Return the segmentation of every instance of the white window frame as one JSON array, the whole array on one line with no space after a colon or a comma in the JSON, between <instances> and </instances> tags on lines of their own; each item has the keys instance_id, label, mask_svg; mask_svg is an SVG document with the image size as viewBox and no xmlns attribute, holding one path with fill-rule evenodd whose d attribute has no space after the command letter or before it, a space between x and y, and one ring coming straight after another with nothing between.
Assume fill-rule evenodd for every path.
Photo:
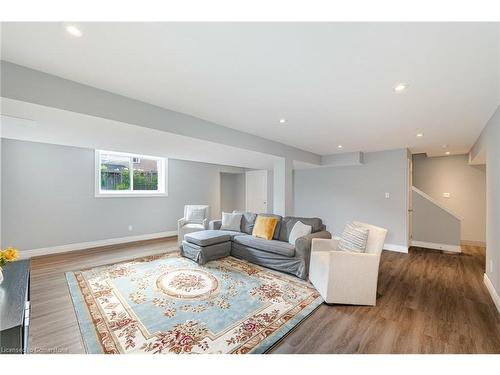
<instances>
[{"instance_id":1,"label":"white window frame","mask_svg":"<svg viewBox=\"0 0 500 375\"><path fill-rule=\"evenodd\" d=\"M98 198L125 197L164 197L168 196L168 159L160 157L122 152L99 150L95 149L95 197ZM130 185L131 190L101 190L101 154L113 155L127 157L130 159L129 165ZM158 190L152 191L153 190L133 191L133 165L132 158L141 158L151 160L156 160L158 163Z\"/></svg>"}]
</instances>

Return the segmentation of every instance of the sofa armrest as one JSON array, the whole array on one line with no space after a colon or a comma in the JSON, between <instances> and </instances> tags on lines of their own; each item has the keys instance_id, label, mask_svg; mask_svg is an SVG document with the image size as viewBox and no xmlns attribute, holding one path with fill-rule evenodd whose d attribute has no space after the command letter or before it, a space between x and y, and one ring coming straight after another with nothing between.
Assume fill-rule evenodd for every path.
<instances>
[{"instance_id":1,"label":"sofa armrest","mask_svg":"<svg viewBox=\"0 0 500 375\"><path fill-rule=\"evenodd\" d=\"M314 251L311 253L310 280L322 296L327 303L336 303L360 305L376 305L376 299L377 283L380 257L378 254L366 253L360 253L332 250L334 251Z\"/></svg>"},{"instance_id":2,"label":"sofa armrest","mask_svg":"<svg viewBox=\"0 0 500 375\"><path fill-rule=\"evenodd\" d=\"M222 224L222 220L211 220L209 224L209 229L214 230L218 230L220 229Z\"/></svg>"},{"instance_id":3,"label":"sofa armrest","mask_svg":"<svg viewBox=\"0 0 500 375\"><path fill-rule=\"evenodd\" d=\"M335 251L337 248L339 240L334 238L330 239L320 238L313 238L312 241L311 252L324 252Z\"/></svg>"},{"instance_id":4,"label":"sofa armrest","mask_svg":"<svg viewBox=\"0 0 500 375\"><path fill-rule=\"evenodd\" d=\"M329 283L334 286L332 293L343 300L348 304L361 304L376 305L376 295L379 269L380 255L369 253L359 253L339 251L334 251L329 253L331 258L330 267Z\"/></svg>"},{"instance_id":5,"label":"sofa armrest","mask_svg":"<svg viewBox=\"0 0 500 375\"><path fill-rule=\"evenodd\" d=\"M331 262L331 281L335 284L349 280L350 284L363 285L369 285L376 288L377 282L380 258L380 255L368 253L361 253L341 251L333 251L329 253ZM356 272L352 273L354 269Z\"/></svg>"},{"instance_id":6,"label":"sofa armrest","mask_svg":"<svg viewBox=\"0 0 500 375\"><path fill-rule=\"evenodd\" d=\"M331 233L327 231L320 231L318 232L312 233L308 235L300 237L296 240L295 244L296 256L304 258L308 263L310 256L311 250L312 240L318 238L327 239L331 239Z\"/></svg>"},{"instance_id":7,"label":"sofa armrest","mask_svg":"<svg viewBox=\"0 0 500 375\"><path fill-rule=\"evenodd\" d=\"M184 226L187 222L188 221L184 218L182 218L178 220L178 228L180 228Z\"/></svg>"},{"instance_id":8,"label":"sofa armrest","mask_svg":"<svg viewBox=\"0 0 500 375\"><path fill-rule=\"evenodd\" d=\"M204 218L202 223L205 230L207 230L209 226L209 220L208 218Z\"/></svg>"},{"instance_id":9,"label":"sofa armrest","mask_svg":"<svg viewBox=\"0 0 500 375\"><path fill-rule=\"evenodd\" d=\"M296 240L295 245L296 257L304 258L306 273L309 274L309 268L311 252L311 248L313 239L323 238L324 239L331 239L331 233L327 231L321 231L313 233L308 235L300 237Z\"/></svg>"}]
</instances>

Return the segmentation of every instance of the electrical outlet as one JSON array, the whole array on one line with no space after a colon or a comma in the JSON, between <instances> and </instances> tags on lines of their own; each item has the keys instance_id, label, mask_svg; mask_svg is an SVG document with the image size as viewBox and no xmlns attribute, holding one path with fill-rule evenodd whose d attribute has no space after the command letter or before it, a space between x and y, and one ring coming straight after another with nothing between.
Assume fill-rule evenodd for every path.
<instances>
[{"instance_id":1,"label":"electrical outlet","mask_svg":"<svg viewBox=\"0 0 500 375\"><path fill-rule=\"evenodd\" d=\"M131 225L129 225L128 228L129 231L133 231L133 226Z\"/></svg>"},{"instance_id":2,"label":"electrical outlet","mask_svg":"<svg viewBox=\"0 0 500 375\"><path fill-rule=\"evenodd\" d=\"M450 193L445 192L444 194L443 192L443 198L450 198L451 197Z\"/></svg>"},{"instance_id":3,"label":"electrical outlet","mask_svg":"<svg viewBox=\"0 0 500 375\"><path fill-rule=\"evenodd\" d=\"M388 192L385 193L385 198L388 199L390 198L390 193Z\"/></svg>"}]
</instances>

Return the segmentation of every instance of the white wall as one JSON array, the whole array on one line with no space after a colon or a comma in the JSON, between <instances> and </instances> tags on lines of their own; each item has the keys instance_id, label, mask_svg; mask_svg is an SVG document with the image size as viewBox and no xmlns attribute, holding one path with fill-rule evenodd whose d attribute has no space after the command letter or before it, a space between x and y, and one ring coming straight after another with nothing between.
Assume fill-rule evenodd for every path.
<instances>
[{"instance_id":1,"label":"white wall","mask_svg":"<svg viewBox=\"0 0 500 375\"><path fill-rule=\"evenodd\" d=\"M468 164L468 155L459 155L428 158L423 154L413 156L413 185L430 196L441 205L455 213L462 218L461 233L461 240L486 242L486 172L484 166ZM442 193L450 193L450 198L444 198Z\"/></svg>"},{"instance_id":2,"label":"white wall","mask_svg":"<svg viewBox=\"0 0 500 375\"><path fill-rule=\"evenodd\" d=\"M487 178L487 229L486 234L487 238L486 265L486 273L494 286L498 294L500 294L500 193L500 105L495 114L490 120L485 128L487 140L487 156L486 160Z\"/></svg>"},{"instance_id":3,"label":"white wall","mask_svg":"<svg viewBox=\"0 0 500 375\"><path fill-rule=\"evenodd\" d=\"M2 184L1 178L2 172L2 162L1 158L2 154L2 146L1 148L2 143L1 141L3 133L2 134L3 128L3 126L1 116L0 119L0 247L1 249L2 241L2 213L1 215L2 209L2 203L1 205L2 199L2 188L1 190ZM0 88L3 86L2 85L2 75L0 70ZM0 24L0 40L1 42L2 32L2 28ZM1 54L1 48L0 50L0 56ZM0 94L1 92L1 88L0 90Z\"/></svg>"},{"instance_id":4,"label":"white wall","mask_svg":"<svg viewBox=\"0 0 500 375\"><path fill-rule=\"evenodd\" d=\"M2 245L2 121L0 117L0 249Z\"/></svg>"},{"instance_id":5,"label":"white wall","mask_svg":"<svg viewBox=\"0 0 500 375\"><path fill-rule=\"evenodd\" d=\"M364 164L355 166L326 167L296 170L294 174L294 204L296 216L321 217L329 230L334 234L340 234L348 221L357 220L384 227L389 230L386 243L407 247L407 205L407 149L401 149L388 151L369 153L364 154ZM390 198L385 198L385 192L390 193Z\"/></svg>"},{"instance_id":6,"label":"white wall","mask_svg":"<svg viewBox=\"0 0 500 375\"><path fill-rule=\"evenodd\" d=\"M498 106L496 111L490 119L473 147L475 154L480 154L485 151L486 157L486 260L486 274L496 291L496 295L500 295L500 192L500 106Z\"/></svg>"},{"instance_id":7,"label":"white wall","mask_svg":"<svg viewBox=\"0 0 500 375\"><path fill-rule=\"evenodd\" d=\"M22 250L154 233L177 230L177 219L182 217L184 204L210 204L212 218L220 218L220 172L243 173L243 169L218 165L169 159L168 197L134 198L94 198L94 151L90 149L21 141L2 139L2 246L13 245ZM128 230L129 225L133 225L133 231Z\"/></svg>"},{"instance_id":8,"label":"white wall","mask_svg":"<svg viewBox=\"0 0 500 375\"><path fill-rule=\"evenodd\" d=\"M220 172L221 184L220 190L221 198L221 211L226 212L231 212L234 210L245 210L245 173L230 173Z\"/></svg>"},{"instance_id":9,"label":"white wall","mask_svg":"<svg viewBox=\"0 0 500 375\"><path fill-rule=\"evenodd\" d=\"M293 160L288 158L279 158L274 161L273 178L273 213L283 216L291 216L294 214L293 199Z\"/></svg>"}]
</instances>

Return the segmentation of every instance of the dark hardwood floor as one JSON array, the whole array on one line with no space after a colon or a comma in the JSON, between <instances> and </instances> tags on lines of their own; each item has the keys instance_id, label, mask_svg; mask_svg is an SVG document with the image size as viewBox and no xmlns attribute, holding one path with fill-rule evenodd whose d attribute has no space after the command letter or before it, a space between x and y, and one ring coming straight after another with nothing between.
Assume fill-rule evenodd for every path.
<instances>
[{"instance_id":1,"label":"dark hardwood floor","mask_svg":"<svg viewBox=\"0 0 500 375\"><path fill-rule=\"evenodd\" d=\"M483 283L485 257L484 249L464 245L462 254L451 254L433 250L414 248L407 254L383 251L379 274L377 307L331 306L323 305L293 332L275 349L275 353L500 353L500 317Z\"/></svg>"},{"instance_id":2,"label":"dark hardwood floor","mask_svg":"<svg viewBox=\"0 0 500 375\"><path fill-rule=\"evenodd\" d=\"M363 307L338 305L332 306L322 305L272 349L272 353L500 353L500 317L483 283L485 257L483 248L463 245L463 254L447 254L440 251L412 248L408 254L383 251L379 276L377 307ZM115 246L36 258L32 259L31 288L32 312L30 332L30 349L36 353L84 353L78 325L66 282L64 272L99 265L106 264L176 249L176 239L164 239L135 244Z\"/></svg>"}]
</instances>

